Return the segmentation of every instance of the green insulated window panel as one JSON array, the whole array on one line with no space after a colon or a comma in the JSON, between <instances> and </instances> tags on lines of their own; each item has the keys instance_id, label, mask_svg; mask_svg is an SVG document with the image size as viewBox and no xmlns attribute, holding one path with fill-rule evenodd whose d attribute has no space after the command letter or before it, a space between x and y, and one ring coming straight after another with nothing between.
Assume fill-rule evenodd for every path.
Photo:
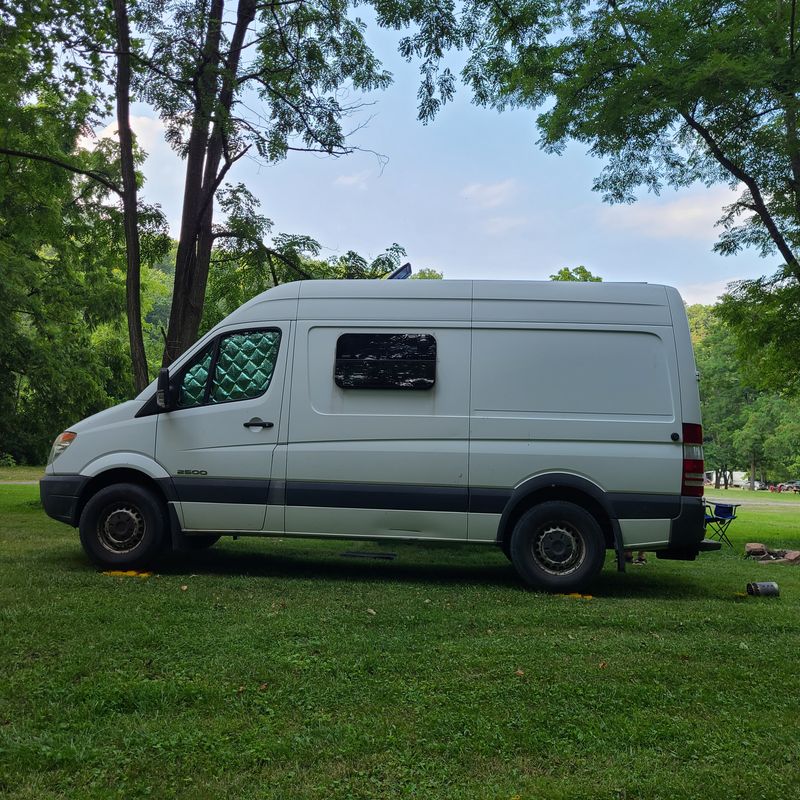
<instances>
[{"instance_id":1,"label":"green insulated window panel","mask_svg":"<svg viewBox=\"0 0 800 800\"><path fill-rule=\"evenodd\" d=\"M264 393L268 388L273 374L280 342L280 335L279 331L255 331L227 336L220 341L213 382L209 400L214 403L252 398Z\"/></svg>"},{"instance_id":2,"label":"green insulated window panel","mask_svg":"<svg viewBox=\"0 0 800 800\"><path fill-rule=\"evenodd\" d=\"M436 339L428 334L406 333L348 333L340 336L337 341L334 379L336 385L343 389L381 389L426 390L434 388L436 373Z\"/></svg>"},{"instance_id":3,"label":"green insulated window panel","mask_svg":"<svg viewBox=\"0 0 800 800\"><path fill-rule=\"evenodd\" d=\"M179 407L189 407L201 405L204 400L206 385L211 363L213 347L209 346L206 350L202 352L184 374L180 389L178 403Z\"/></svg>"}]
</instances>

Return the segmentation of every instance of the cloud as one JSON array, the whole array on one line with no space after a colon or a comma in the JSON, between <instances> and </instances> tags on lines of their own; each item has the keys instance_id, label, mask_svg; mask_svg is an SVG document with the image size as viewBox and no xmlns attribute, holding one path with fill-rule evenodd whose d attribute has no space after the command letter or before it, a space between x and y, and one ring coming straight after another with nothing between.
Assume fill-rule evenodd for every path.
<instances>
[{"instance_id":1,"label":"cloud","mask_svg":"<svg viewBox=\"0 0 800 800\"><path fill-rule=\"evenodd\" d=\"M508 202L517 192L517 183L513 178L491 184L473 183L466 186L460 191L460 196L469 200L477 206L485 209L496 208Z\"/></svg>"},{"instance_id":2,"label":"cloud","mask_svg":"<svg viewBox=\"0 0 800 800\"><path fill-rule=\"evenodd\" d=\"M131 124L139 145L149 156L141 167L147 179L141 195L145 201L159 203L166 216L173 236L177 236L179 229L185 169L183 162L165 140L165 129L161 120L156 117L141 115L131 115ZM79 146L89 150L94 149L101 138L116 137L117 126L114 120L92 136L80 137Z\"/></svg>"},{"instance_id":3,"label":"cloud","mask_svg":"<svg viewBox=\"0 0 800 800\"><path fill-rule=\"evenodd\" d=\"M712 240L719 234L713 227L721 215L723 206L731 204L739 193L726 187L715 187L710 189L691 190L672 200L650 199L639 201L632 205L604 207L599 212L600 222L610 227L622 230L631 230L650 238L671 238Z\"/></svg>"},{"instance_id":4,"label":"cloud","mask_svg":"<svg viewBox=\"0 0 800 800\"><path fill-rule=\"evenodd\" d=\"M685 284L677 286L682 298L688 305L697 304L711 305L716 303L720 295L724 293L728 284L742 279L738 277L732 277L724 279L702 283Z\"/></svg>"},{"instance_id":5,"label":"cloud","mask_svg":"<svg viewBox=\"0 0 800 800\"><path fill-rule=\"evenodd\" d=\"M137 140L138 145L148 154L165 145L165 127L160 119L141 115L132 115L130 119L130 123ZM98 140L104 138L117 137L117 125L115 121L105 126L102 130L92 136L81 136L78 141L78 146L88 150L93 150Z\"/></svg>"},{"instance_id":6,"label":"cloud","mask_svg":"<svg viewBox=\"0 0 800 800\"><path fill-rule=\"evenodd\" d=\"M524 227L528 224L528 218L520 216L499 216L489 218L484 222L483 227L484 231L490 235L500 235Z\"/></svg>"},{"instance_id":7,"label":"cloud","mask_svg":"<svg viewBox=\"0 0 800 800\"><path fill-rule=\"evenodd\" d=\"M367 178L370 176L368 170L348 175L339 175L333 182L334 186L338 186L363 190L367 189Z\"/></svg>"}]
</instances>

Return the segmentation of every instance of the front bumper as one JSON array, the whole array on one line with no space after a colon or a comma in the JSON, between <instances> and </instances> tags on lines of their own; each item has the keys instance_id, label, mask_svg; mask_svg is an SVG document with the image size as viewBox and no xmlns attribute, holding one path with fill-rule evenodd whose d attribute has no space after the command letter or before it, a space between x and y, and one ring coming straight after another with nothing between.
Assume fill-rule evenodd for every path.
<instances>
[{"instance_id":1,"label":"front bumper","mask_svg":"<svg viewBox=\"0 0 800 800\"><path fill-rule=\"evenodd\" d=\"M78 513L80 496L89 478L81 475L46 475L39 483L41 501L45 511L50 517L73 526L77 526L79 517Z\"/></svg>"}]
</instances>

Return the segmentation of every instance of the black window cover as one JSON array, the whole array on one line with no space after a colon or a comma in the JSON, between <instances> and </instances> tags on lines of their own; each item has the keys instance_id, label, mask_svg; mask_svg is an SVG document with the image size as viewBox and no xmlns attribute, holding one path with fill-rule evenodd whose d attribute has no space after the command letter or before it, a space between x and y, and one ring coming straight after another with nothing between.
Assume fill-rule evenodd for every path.
<instances>
[{"instance_id":1,"label":"black window cover","mask_svg":"<svg viewBox=\"0 0 800 800\"><path fill-rule=\"evenodd\" d=\"M350 333L341 335L337 341L335 369L335 381L337 386L346 389L386 389L425 390L434 387L436 368L436 339L428 334L392 333Z\"/></svg>"}]
</instances>

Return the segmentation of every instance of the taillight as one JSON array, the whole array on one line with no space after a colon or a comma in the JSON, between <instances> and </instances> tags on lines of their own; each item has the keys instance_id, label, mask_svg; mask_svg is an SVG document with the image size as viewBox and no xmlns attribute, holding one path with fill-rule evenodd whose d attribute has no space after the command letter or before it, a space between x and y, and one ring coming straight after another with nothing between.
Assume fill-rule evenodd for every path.
<instances>
[{"instance_id":1,"label":"taillight","mask_svg":"<svg viewBox=\"0 0 800 800\"><path fill-rule=\"evenodd\" d=\"M698 424L684 423L682 427L683 437L683 465L682 488L681 492L682 496L702 497L704 493L704 456L702 443L703 439L702 426Z\"/></svg>"}]
</instances>

